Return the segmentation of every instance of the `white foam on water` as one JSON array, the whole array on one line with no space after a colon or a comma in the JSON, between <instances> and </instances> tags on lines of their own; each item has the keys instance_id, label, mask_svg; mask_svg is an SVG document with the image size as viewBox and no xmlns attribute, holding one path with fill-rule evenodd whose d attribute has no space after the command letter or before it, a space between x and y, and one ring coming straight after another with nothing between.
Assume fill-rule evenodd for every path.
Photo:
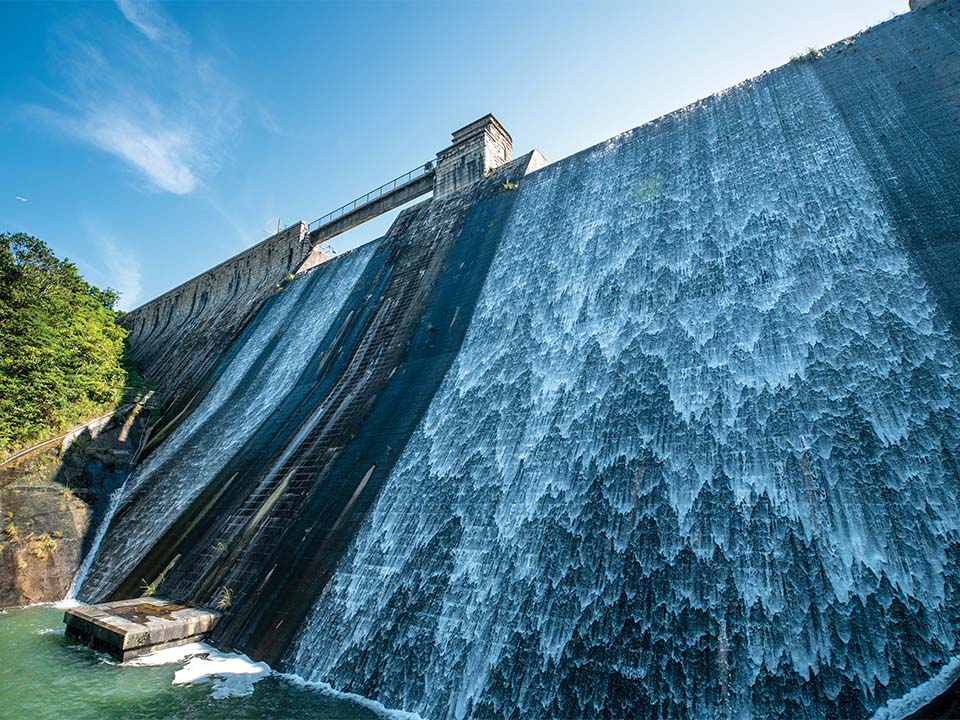
<instances>
[{"instance_id":1,"label":"white foam on water","mask_svg":"<svg viewBox=\"0 0 960 720\"><path fill-rule=\"evenodd\" d=\"M166 648L147 655L130 660L123 664L127 666L159 666L182 662L194 656L211 652L216 652L212 647L203 643L194 642L174 647Z\"/></svg>"},{"instance_id":2,"label":"white foam on water","mask_svg":"<svg viewBox=\"0 0 960 720\"><path fill-rule=\"evenodd\" d=\"M123 666L138 666L145 667L184 663L182 668L174 674L173 685L213 682L211 697L218 699L251 695L258 681L272 674L297 686L335 698L349 701L364 707L383 717L392 720L423 720L418 714L385 707L382 703L356 694L338 690L327 683L318 681L308 681L294 674L274 672L267 663L254 661L244 654L222 652L205 643L191 643L180 646L165 649L126 662Z\"/></svg>"},{"instance_id":3,"label":"white foam on water","mask_svg":"<svg viewBox=\"0 0 960 720\"><path fill-rule=\"evenodd\" d=\"M266 663L253 661L244 654L222 653L211 648L208 654L192 657L182 669L176 672L173 680L173 684L191 684L212 681L213 685L211 696L216 699L252 695L255 683L271 674L271 669Z\"/></svg>"},{"instance_id":4,"label":"white foam on water","mask_svg":"<svg viewBox=\"0 0 960 720\"><path fill-rule=\"evenodd\" d=\"M350 701L369 709L380 716L394 720L423 720L419 714L412 712L387 708L382 703L357 694L341 691L336 689L328 683L320 681L308 681L298 675L287 673L275 673L281 678L298 686L317 691L329 696Z\"/></svg>"},{"instance_id":5,"label":"white foam on water","mask_svg":"<svg viewBox=\"0 0 960 720\"><path fill-rule=\"evenodd\" d=\"M6 613L19 611L31 608L42 607L59 607L59 603L43 602L38 602L34 603L30 603L25 605L12 606L0 608L0 613L6 614Z\"/></svg>"},{"instance_id":6,"label":"white foam on water","mask_svg":"<svg viewBox=\"0 0 960 720\"><path fill-rule=\"evenodd\" d=\"M871 720L900 720L915 712L930 702L948 689L953 682L960 676L960 656L956 656L943 666L938 674L929 680L917 686L900 698L889 701L872 716Z\"/></svg>"},{"instance_id":7,"label":"white foam on water","mask_svg":"<svg viewBox=\"0 0 960 720\"><path fill-rule=\"evenodd\" d=\"M185 645L161 650L125 663L126 666L157 666L185 662L182 668L174 673L173 685L191 684L211 682L213 686L211 697L218 699L251 695L256 683L271 674L272 670L266 663L253 661L246 655L235 653L224 653L204 643L190 643Z\"/></svg>"},{"instance_id":8,"label":"white foam on water","mask_svg":"<svg viewBox=\"0 0 960 720\"><path fill-rule=\"evenodd\" d=\"M65 630L62 628L41 628L34 633L40 635L65 635Z\"/></svg>"}]
</instances>

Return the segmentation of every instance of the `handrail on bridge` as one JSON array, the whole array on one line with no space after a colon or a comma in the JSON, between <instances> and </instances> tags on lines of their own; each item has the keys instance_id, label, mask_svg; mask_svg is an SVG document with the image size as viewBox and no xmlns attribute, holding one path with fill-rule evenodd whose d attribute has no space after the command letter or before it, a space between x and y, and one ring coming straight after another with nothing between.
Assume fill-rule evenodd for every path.
<instances>
[{"instance_id":1,"label":"handrail on bridge","mask_svg":"<svg viewBox=\"0 0 960 720\"><path fill-rule=\"evenodd\" d=\"M404 174L327 214L310 223L308 227L308 233L341 218L360 207L379 198L388 193L410 182L433 172L435 166L431 160Z\"/></svg>"}]
</instances>

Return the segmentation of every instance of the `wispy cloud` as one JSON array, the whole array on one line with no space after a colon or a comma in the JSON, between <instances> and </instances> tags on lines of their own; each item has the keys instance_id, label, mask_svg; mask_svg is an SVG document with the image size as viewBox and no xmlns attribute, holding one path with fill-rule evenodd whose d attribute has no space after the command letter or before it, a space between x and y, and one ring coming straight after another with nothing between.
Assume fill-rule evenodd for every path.
<instances>
[{"instance_id":1,"label":"wispy cloud","mask_svg":"<svg viewBox=\"0 0 960 720\"><path fill-rule=\"evenodd\" d=\"M159 11L158 6L152 3L135 0L116 0L117 5L123 16L149 39L154 42L167 45L178 45L189 44L189 38L170 20Z\"/></svg>"},{"instance_id":2,"label":"wispy cloud","mask_svg":"<svg viewBox=\"0 0 960 720\"><path fill-rule=\"evenodd\" d=\"M140 260L127 243L122 245L115 240L113 235L105 230L102 224L87 216L81 218L81 224L91 242L89 246L96 252L96 256L77 259L84 274L95 284L102 287L110 287L118 291L120 298L118 305L121 310L129 310L137 306L142 297L142 274Z\"/></svg>"},{"instance_id":3,"label":"wispy cloud","mask_svg":"<svg viewBox=\"0 0 960 720\"><path fill-rule=\"evenodd\" d=\"M29 112L66 134L120 158L139 173L149 188L177 194L189 194L197 188L203 175L215 169L219 155L238 127L239 91L219 70L215 58L193 51L189 36L155 4L133 0L117 0L117 6L126 23L98 28L95 38L80 24L63 29L58 45L65 86L53 107L28 107Z\"/></svg>"},{"instance_id":4,"label":"wispy cloud","mask_svg":"<svg viewBox=\"0 0 960 720\"><path fill-rule=\"evenodd\" d=\"M119 307L124 310L129 310L136 306L141 297L142 283L142 276L139 261L129 250L121 251L116 243L111 238L101 238L98 243L101 261L110 286L115 288L120 294Z\"/></svg>"},{"instance_id":5,"label":"wispy cloud","mask_svg":"<svg viewBox=\"0 0 960 720\"><path fill-rule=\"evenodd\" d=\"M129 118L121 116L100 115L92 120L84 129L89 140L103 149L115 154L140 169L156 187L177 194L190 193L197 185L198 181L192 167L202 160L202 154L195 148L195 141L189 128L160 126L148 128L134 124Z\"/></svg>"}]
</instances>

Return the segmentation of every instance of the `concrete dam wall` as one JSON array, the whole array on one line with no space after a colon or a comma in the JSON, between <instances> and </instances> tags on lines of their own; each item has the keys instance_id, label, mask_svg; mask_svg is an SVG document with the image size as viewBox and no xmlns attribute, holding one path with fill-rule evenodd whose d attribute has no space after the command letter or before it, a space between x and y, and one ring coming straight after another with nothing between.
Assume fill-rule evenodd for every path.
<instances>
[{"instance_id":1,"label":"concrete dam wall","mask_svg":"<svg viewBox=\"0 0 960 720\"><path fill-rule=\"evenodd\" d=\"M428 717L865 718L934 677L960 653L960 329L960 184L960 0L947 0L913 12L541 169L533 154L502 165L469 185L404 211L384 238L310 271L267 300L206 378L203 398L130 478L80 591L86 601L136 596L144 579L169 598L209 606L230 598L213 640L295 673Z\"/></svg>"},{"instance_id":2,"label":"concrete dam wall","mask_svg":"<svg viewBox=\"0 0 960 720\"><path fill-rule=\"evenodd\" d=\"M143 373L163 390L167 403L173 403L196 391L199 384L228 349L242 329L264 302L291 273L296 273L313 249L306 239L307 224L298 222L123 316L121 322L128 329L131 354Z\"/></svg>"}]
</instances>

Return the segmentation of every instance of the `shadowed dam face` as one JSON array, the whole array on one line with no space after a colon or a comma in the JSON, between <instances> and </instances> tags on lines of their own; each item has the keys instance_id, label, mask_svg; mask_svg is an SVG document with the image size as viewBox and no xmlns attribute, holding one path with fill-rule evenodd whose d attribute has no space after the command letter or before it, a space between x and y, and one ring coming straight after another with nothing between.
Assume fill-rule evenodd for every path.
<instances>
[{"instance_id":1,"label":"shadowed dam face","mask_svg":"<svg viewBox=\"0 0 960 720\"><path fill-rule=\"evenodd\" d=\"M322 267L275 296L249 326L223 362L218 378L197 408L187 416L166 441L143 462L124 487L123 500L82 587L80 599L88 600L109 593L214 479L228 461L272 413L292 389L306 365L323 346L323 342L347 297L378 246L374 242L344 257L342 261Z\"/></svg>"},{"instance_id":2,"label":"shadowed dam face","mask_svg":"<svg viewBox=\"0 0 960 720\"><path fill-rule=\"evenodd\" d=\"M136 594L140 580L164 576L159 593L208 605L227 587L233 599L216 638L301 674L427 717L863 718L937 674L960 650L960 499L960 342L958 336L960 109L960 2L949 0L894 22L523 177L526 159L507 165L473 190L405 212L384 239L301 278L263 309L222 364L213 391L133 477L82 592L89 599ZM294 293L330 302L309 332L293 328ZM286 343L297 343L295 380L270 384Z\"/></svg>"},{"instance_id":3,"label":"shadowed dam face","mask_svg":"<svg viewBox=\"0 0 960 720\"><path fill-rule=\"evenodd\" d=\"M216 637L224 644L242 646L258 656L276 660L286 647L397 458L458 349L516 193L513 189L533 158L527 156L500 168L475 187L405 211L385 238L320 267L295 282L268 303L221 364L209 394L127 483L106 536L81 584L80 599L129 598L162 577L159 590L166 595L211 606L227 587L233 600L231 620L218 626Z\"/></svg>"}]
</instances>

